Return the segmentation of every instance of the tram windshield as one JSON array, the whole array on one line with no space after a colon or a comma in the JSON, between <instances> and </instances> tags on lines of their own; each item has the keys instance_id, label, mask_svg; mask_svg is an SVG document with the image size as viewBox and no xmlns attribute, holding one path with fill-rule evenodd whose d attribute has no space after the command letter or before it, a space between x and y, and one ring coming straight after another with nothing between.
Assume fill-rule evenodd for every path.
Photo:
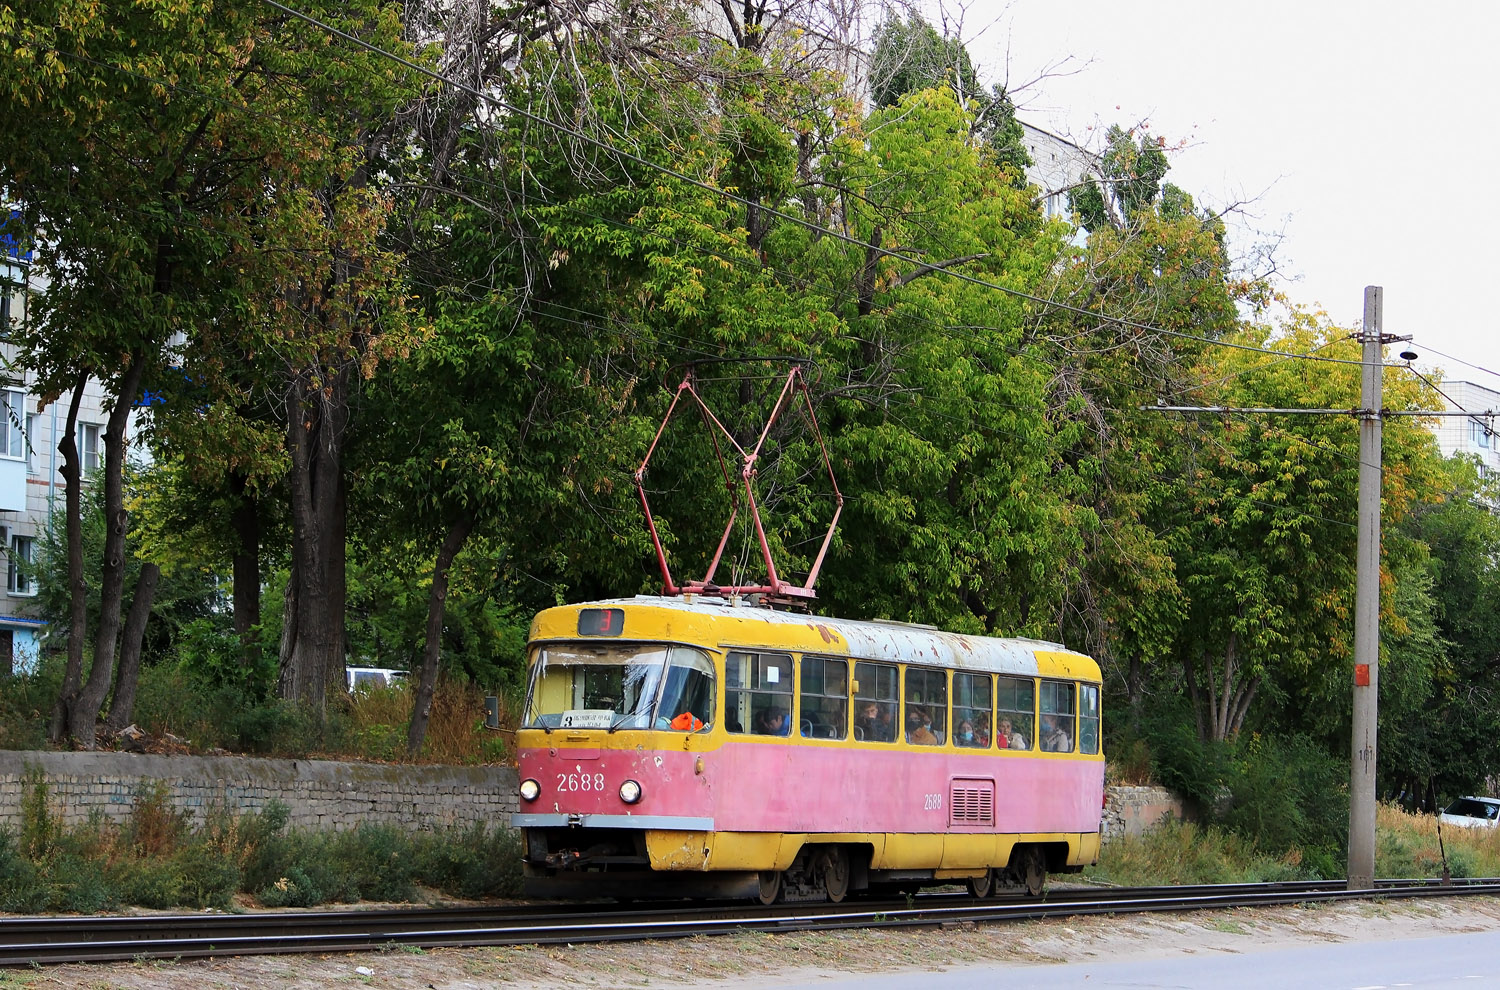
<instances>
[{"instance_id":1,"label":"tram windshield","mask_svg":"<svg viewBox=\"0 0 1500 990\"><path fill-rule=\"evenodd\" d=\"M534 652L523 725L534 728L697 730L706 726L713 718L715 680L712 662L704 652L687 647L661 644L565 644L543 646Z\"/></svg>"}]
</instances>

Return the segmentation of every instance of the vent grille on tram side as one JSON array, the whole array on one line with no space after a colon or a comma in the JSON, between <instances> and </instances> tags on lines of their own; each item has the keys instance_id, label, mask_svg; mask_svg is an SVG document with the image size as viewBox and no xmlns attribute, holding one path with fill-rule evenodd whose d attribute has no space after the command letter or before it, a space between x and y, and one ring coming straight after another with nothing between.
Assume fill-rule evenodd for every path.
<instances>
[{"instance_id":1,"label":"vent grille on tram side","mask_svg":"<svg viewBox=\"0 0 1500 990\"><path fill-rule=\"evenodd\" d=\"M988 780L954 780L951 785L950 800L950 825L994 825L994 783Z\"/></svg>"}]
</instances>

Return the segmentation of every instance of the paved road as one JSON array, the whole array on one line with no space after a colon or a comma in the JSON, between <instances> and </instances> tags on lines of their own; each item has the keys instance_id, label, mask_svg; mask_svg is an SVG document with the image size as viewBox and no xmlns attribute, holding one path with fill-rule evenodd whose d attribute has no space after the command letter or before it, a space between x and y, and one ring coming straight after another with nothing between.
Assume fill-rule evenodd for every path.
<instances>
[{"instance_id":1,"label":"paved road","mask_svg":"<svg viewBox=\"0 0 1500 990\"><path fill-rule=\"evenodd\" d=\"M1200 954L1152 960L1106 961L1058 965L991 964L916 976L911 973L868 975L797 984L768 981L766 989L806 985L823 990L1114 990L1392 990L1399 987L1438 990L1500 986L1500 931L1369 943L1347 943L1229 953L1207 950Z\"/></svg>"}]
</instances>

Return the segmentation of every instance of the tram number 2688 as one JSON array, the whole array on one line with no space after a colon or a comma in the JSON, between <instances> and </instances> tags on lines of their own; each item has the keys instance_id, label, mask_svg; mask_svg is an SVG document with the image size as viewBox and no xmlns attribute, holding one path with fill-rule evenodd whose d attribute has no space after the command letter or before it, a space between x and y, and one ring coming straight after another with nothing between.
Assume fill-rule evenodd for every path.
<instances>
[{"instance_id":1,"label":"tram number 2688","mask_svg":"<svg viewBox=\"0 0 1500 990\"><path fill-rule=\"evenodd\" d=\"M929 793L924 795L924 810L927 811L941 810L942 806L942 795L939 793Z\"/></svg>"},{"instance_id":2,"label":"tram number 2688","mask_svg":"<svg viewBox=\"0 0 1500 990\"><path fill-rule=\"evenodd\" d=\"M601 791L605 790L605 777L603 773L592 773L584 772L580 773L557 773L557 788L558 792Z\"/></svg>"}]
</instances>

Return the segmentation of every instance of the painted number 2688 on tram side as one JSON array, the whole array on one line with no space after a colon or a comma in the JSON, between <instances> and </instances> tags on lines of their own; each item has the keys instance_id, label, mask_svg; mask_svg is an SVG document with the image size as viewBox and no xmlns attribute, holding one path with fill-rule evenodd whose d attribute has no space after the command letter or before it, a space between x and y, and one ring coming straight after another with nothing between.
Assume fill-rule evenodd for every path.
<instances>
[{"instance_id":1,"label":"painted number 2688 on tram side","mask_svg":"<svg viewBox=\"0 0 1500 990\"><path fill-rule=\"evenodd\" d=\"M898 623L835 620L753 606L732 598L644 597L552 608L535 617L530 633L528 694L518 743L521 802L512 824L522 830L527 891L540 896L740 896L776 900L841 900L851 892L965 882L977 897L1007 886L1039 893L1047 873L1077 869L1097 859L1104 770L1100 744L1100 668L1087 656L1042 641L968 636Z\"/></svg>"}]
</instances>

